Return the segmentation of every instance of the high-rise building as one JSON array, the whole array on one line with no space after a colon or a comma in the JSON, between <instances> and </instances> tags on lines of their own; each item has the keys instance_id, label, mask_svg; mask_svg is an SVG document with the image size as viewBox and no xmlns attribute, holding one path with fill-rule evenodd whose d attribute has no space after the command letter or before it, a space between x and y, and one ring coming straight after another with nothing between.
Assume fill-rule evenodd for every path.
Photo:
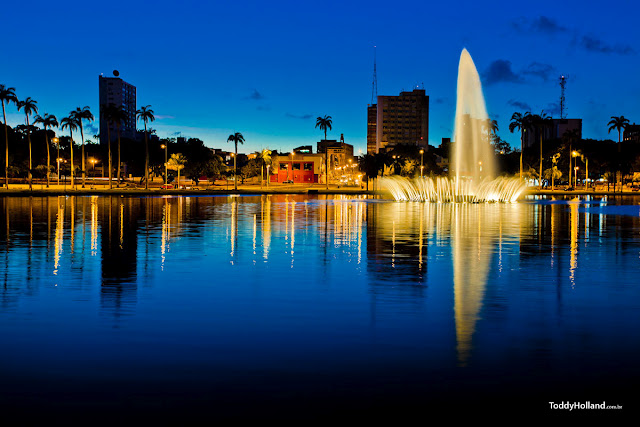
<instances>
[{"instance_id":1,"label":"high-rise building","mask_svg":"<svg viewBox=\"0 0 640 427\"><path fill-rule=\"evenodd\" d=\"M100 116L100 144L107 144L107 126L109 126L109 131L113 140L117 134L117 129L112 124L108 124L103 118L103 110L104 106L111 104L121 107L125 114L125 119L120 130L120 137L125 138L136 139L136 87L122 80L118 75L117 71L114 71L114 77L109 77L99 76L99 94Z\"/></svg>"},{"instance_id":2,"label":"high-rise building","mask_svg":"<svg viewBox=\"0 0 640 427\"><path fill-rule=\"evenodd\" d=\"M401 92L399 96L377 96L377 104L368 106L367 149L368 154L384 151L399 144L412 144L427 149L428 142L429 98L426 94L424 89L415 89L410 92ZM375 124L372 120L374 112L376 117ZM375 151L373 144L375 131Z\"/></svg>"},{"instance_id":3,"label":"high-rise building","mask_svg":"<svg viewBox=\"0 0 640 427\"><path fill-rule=\"evenodd\" d=\"M582 138L582 119L568 119L552 119L550 126L544 128L543 136L543 140L554 139L561 139L566 132L571 131L577 131L579 138ZM525 148L529 148L537 143L540 135L536 129L532 131L528 131L525 133L524 144Z\"/></svg>"},{"instance_id":4,"label":"high-rise building","mask_svg":"<svg viewBox=\"0 0 640 427\"><path fill-rule=\"evenodd\" d=\"M367 153L372 154L377 153L376 131L377 121L377 104L373 104L368 106L367 113Z\"/></svg>"},{"instance_id":5,"label":"high-rise building","mask_svg":"<svg viewBox=\"0 0 640 427\"><path fill-rule=\"evenodd\" d=\"M623 132L623 141L636 143L640 143L640 125L634 123L627 125Z\"/></svg>"}]
</instances>

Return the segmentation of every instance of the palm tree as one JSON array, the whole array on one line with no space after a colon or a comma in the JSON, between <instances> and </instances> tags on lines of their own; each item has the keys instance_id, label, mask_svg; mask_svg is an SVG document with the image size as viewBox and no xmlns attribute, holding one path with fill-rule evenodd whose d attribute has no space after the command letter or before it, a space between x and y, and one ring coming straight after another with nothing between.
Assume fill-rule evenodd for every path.
<instances>
[{"instance_id":1,"label":"palm tree","mask_svg":"<svg viewBox=\"0 0 640 427\"><path fill-rule=\"evenodd\" d=\"M45 132L45 137L47 152L47 188L49 188L50 180L50 150L48 136L48 128L55 127L57 128L59 125L57 118L53 115L45 113L43 117L39 115L35 117L34 123L38 123L42 124Z\"/></svg>"},{"instance_id":2,"label":"palm tree","mask_svg":"<svg viewBox=\"0 0 640 427\"><path fill-rule=\"evenodd\" d=\"M513 133L517 128L521 133L521 143L520 166L520 178L522 181L523 175L523 161L524 135L527 129L531 128L531 114L528 112L523 115L519 112L515 112L511 117L511 121L509 127L510 132Z\"/></svg>"},{"instance_id":3,"label":"palm tree","mask_svg":"<svg viewBox=\"0 0 640 427\"><path fill-rule=\"evenodd\" d=\"M177 170L178 175L177 178L177 187L179 190L180 176L180 170L184 168L187 162L187 158L181 153L173 153L167 163L168 169Z\"/></svg>"},{"instance_id":4,"label":"palm tree","mask_svg":"<svg viewBox=\"0 0 640 427\"><path fill-rule=\"evenodd\" d=\"M9 160L8 137L8 127L6 118L5 103L8 104L12 103L17 104L18 100L15 94L15 88L11 87L6 87L0 84L0 101L2 104L3 118L4 122L5 138L5 185L7 189L9 188L8 179Z\"/></svg>"},{"instance_id":5,"label":"palm tree","mask_svg":"<svg viewBox=\"0 0 640 427\"><path fill-rule=\"evenodd\" d=\"M272 152L267 147L260 152L255 153L257 154L256 158L260 160L261 166L261 187L263 186L264 172L265 166L270 165L271 165L272 160L271 155ZM267 181L269 179L268 175L267 177Z\"/></svg>"},{"instance_id":6,"label":"palm tree","mask_svg":"<svg viewBox=\"0 0 640 427\"><path fill-rule=\"evenodd\" d=\"M30 97L27 97L25 100L17 102L18 111L23 110L25 114L27 130L27 136L29 151L29 171L28 175L29 181L29 189L32 190L32 154L30 134L30 129L29 118L32 114L36 114L38 111L37 105L36 107L37 102Z\"/></svg>"},{"instance_id":7,"label":"palm tree","mask_svg":"<svg viewBox=\"0 0 640 427\"><path fill-rule=\"evenodd\" d=\"M231 142L230 141L234 142L235 146L234 167L234 189L237 190L237 149L238 143L244 144L245 140L242 134L238 132L234 132L236 133L229 135L227 142Z\"/></svg>"},{"instance_id":8,"label":"palm tree","mask_svg":"<svg viewBox=\"0 0 640 427\"><path fill-rule=\"evenodd\" d=\"M487 132L488 143L491 144L492 140L493 140L492 136L496 136L498 129L499 131L498 123L494 118L493 120L488 118L485 122L484 126Z\"/></svg>"},{"instance_id":9,"label":"palm tree","mask_svg":"<svg viewBox=\"0 0 640 427\"><path fill-rule=\"evenodd\" d=\"M328 190L328 149L326 141L327 139L327 130L332 130L332 120L331 116L326 115L323 117L317 117L315 128L319 128L319 129L324 131L325 139L324 137L325 143L325 175L326 187Z\"/></svg>"},{"instance_id":10,"label":"palm tree","mask_svg":"<svg viewBox=\"0 0 640 427\"><path fill-rule=\"evenodd\" d=\"M145 189L148 189L149 173L149 153L148 144L147 127L147 123L155 120L154 112L149 104L136 111L136 119L144 121L145 150Z\"/></svg>"},{"instance_id":11,"label":"palm tree","mask_svg":"<svg viewBox=\"0 0 640 427\"><path fill-rule=\"evenodd\" d=\"M629 124L629 120L622 116L617 117L612 115L610 122L608 123L609 127L608 129L609 133L613 130L617 130L619 135L618 148L618 170L616 176L619 174L620 165L621 157L620 159L621 149L621 136L622 130L626 129ZM620 176L620 190L622 193L622 176ZM614 193L615 191L615 183L614 185Z\"/></svg>"},{"instance_id":12,"label":"palm tree","mask_svg":"<svg viewBox=\"0 0 640 427\"><path fill-rule=\"evenodd\" d=\"M71 184L72 188L74 185L74 176L75 172L74 168L73 145L73 131L78 129L79 125L78 120L75 115L75 111L71 111L68 117L63 118L60 123L60 127L63 131L68 128L70 132L70 150Z\"/></svg>"},{"instance_id":13,"label":"palm tree","mask_svg":"<svg viewBox=\"0 0 640 427\"><path fill-rule=\"evenodd\" d=\"M78 122L81 134L82 148L81 152L82 160L81 166L82 168L82 188L86 187L85 186L86 171L85 164L85 155L84 146L85 144L83 132L83 125L82 120L94 121L94 117L90 110L88 106L82 108L78 107L76 110L72 111L72 113Z\"/></svg>"}]
</instances>

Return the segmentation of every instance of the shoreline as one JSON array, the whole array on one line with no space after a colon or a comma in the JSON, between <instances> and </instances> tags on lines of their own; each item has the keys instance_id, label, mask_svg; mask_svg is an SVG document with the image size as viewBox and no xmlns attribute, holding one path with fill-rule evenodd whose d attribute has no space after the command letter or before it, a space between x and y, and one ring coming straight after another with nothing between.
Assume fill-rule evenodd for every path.
<instances>
[{"instance_id":1,"label":"shoreline","mask_svg":"<svg viewBox=\"0 0 640 427\"><path fill-rule=\"evenodd\" d=\"M253 195L286 194L353 195L380 195L376 191L357 188L344 188L336 187L328 189L324 188L302 187L290 186L274 188L254 188L246 186L237 190L222 188L174 189L158 189L116 188L111 189L103 188L35 188L31 191L27 188L11 188L7 190L0 187L0 196L21 196L25 197L36 196L100 195L132 196L167 195L193 196L198 195L206 196L227 195ZM636 191L615 192L611 191L581 190L572 191L562 190L534 190L525 192L525 196L583 196L587 195L598 196L623 196L640 197L640 192Z\"/></svg>"}]
</instances>

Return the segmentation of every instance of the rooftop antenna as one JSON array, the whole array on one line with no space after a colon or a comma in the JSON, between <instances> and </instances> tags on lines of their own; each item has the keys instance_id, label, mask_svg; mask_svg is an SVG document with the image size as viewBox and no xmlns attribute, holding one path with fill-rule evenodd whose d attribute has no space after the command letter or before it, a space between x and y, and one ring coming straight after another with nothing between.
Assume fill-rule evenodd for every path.
<instances>
[{"instance_id":1,"label":"rooftop antenna","mask_svg":"<svg viewBox=\"0 0 640 427\"><path fill-rule=\"evenodd\" d=\"M377 89L377 81L376 60L376 46L374 46L374 60L373 71L372 92L372 98L371 103L372 105L377 103L378 90Z\"/></svg>"},{"instance_id":2,"label":"rooftop antenna","mask_svg":"<svg viewBox=\"0 0 640 427\"><path fill-rule=\"evenodd\" d=\"M564 119L565 111L566 107L565 102L566 104L565 95L565 89L568 77L563 75L560 77L560 81L559 83L561 88L560 107L560 119Z\"/></svg>"}]
</instances>

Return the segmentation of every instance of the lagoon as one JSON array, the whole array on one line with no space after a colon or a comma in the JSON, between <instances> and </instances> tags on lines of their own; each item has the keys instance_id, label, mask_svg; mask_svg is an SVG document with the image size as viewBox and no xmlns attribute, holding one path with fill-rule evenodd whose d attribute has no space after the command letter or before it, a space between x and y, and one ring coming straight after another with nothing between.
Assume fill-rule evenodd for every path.
<instances>
[{"instance_id":1,"label":"lagoon","mask_svg":"<svg viewBox=\"0 0 640 427\"><path fill-rule=\"evenodd\" d=\"M640 377L637 361L640 356L640 206L636 197L585 196L574 198L531 197L518 203L465 204L397 202L364 196L316 195L169 197L72 196L0 198L0 386L3 410L25 414L34 411L64 418L70 414L190 418L204 413L214 418L407 419L430 412L470 409L491 413L495 404L517 404L523 412L549 412L549 401L590 401L632 408L631 388Z\"/></svg>"}]
</instances>

